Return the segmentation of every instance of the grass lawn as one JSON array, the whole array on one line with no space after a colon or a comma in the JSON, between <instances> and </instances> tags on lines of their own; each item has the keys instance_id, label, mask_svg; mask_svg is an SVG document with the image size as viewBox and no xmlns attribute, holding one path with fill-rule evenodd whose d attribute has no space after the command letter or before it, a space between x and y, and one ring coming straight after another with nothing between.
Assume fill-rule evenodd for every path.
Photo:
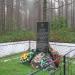
<instances>
[{"instance_id":1,"label":"grass lawn","mask_svg":"<svg viewBox=\"0 0 75 75\"><path fill-rule=\"evenodd\" d=\"M20 56L21 55L15 55L13 56L2 58L0 60L0 75L25 75L29 74L29 73L34 71L30 65L28 64L21 64L19 58L16 58ZM40 72L39 75L47 75L47 72ZM9 61L7 61L8 58ZM11 59L11 60L10 61L10 59Z\"/></svg>"},{"instance_id":2,"label":"grass lawn","mask_svg":"<svg viewBox=\"0 0 75 75\"><path fill-rule=\"evenodd\" d=\"M19 58L20 54L16 54L18 55L15 55L3 58L0 59L0 75L25 75L29 74L29 73L34 71L34 69L32 69L32 67L28 64L21 64ZM74 75L75 75L75 62L69 67L70 74L67 75ZM36 74L34 75L49 75L47 71L42 71ZM60 75L60 72L61 71L56 71L58 72L54 72L56 73L52 75ZM72 61L71 59L72 62L75 61L75 60L74 58ZM61 69L63 70L62 67ZM61 74L62 73L64 72L61 72ZM7 62L7 60L8 60L8 61ZM69 62L69 64L70 64L70 63ZM60 69L60 68L59 67L59 69ZM72 74L71 73L72 71ZM64 74L62 74L62 75L63 75Z\"/></svg>"}]
</instances>

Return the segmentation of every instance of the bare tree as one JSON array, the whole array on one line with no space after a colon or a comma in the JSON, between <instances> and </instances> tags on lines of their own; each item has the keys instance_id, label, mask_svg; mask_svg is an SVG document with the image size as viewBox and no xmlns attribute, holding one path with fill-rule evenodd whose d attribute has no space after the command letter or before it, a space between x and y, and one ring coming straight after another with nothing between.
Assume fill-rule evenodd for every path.
<instances>
[{"instance_id":1,"label":"bare tree","mask_svg":"<svg viewBox=\"0 0 75 75\"><path fill-rule=\"evenodd\" d=\"M63 0L58 0L58 14L59 16L63 16L63 4L64 6Z\"/></svg>"},{"instance_id":2,"label":"bare tree","mask_svg":"<svg viewBox=\"0 0 75 75\"><path fill-rule=\"evenodd\" d=\"M68 26L68 0L65 0L65 15L66 23Z\"/></svg>"},{"instance_id":3,"label":"bare tree","mask_svg":"<svg viewBox=\"0 0 75 75\"><path fill-rule=\"evenodd\" d=\"M74 0L70 0L72 1L72 11L71 9L72 13L72 17L71 20L72 18L71 22L72 20L71 24L72 22L71 26L74 30L75 26L75 4Z\"/></svg>"},{"instance_id":4,"label":"bare tree","mask_svg":"<svg viewBox=\"0 0 75 75\"><path fill-rule=\"evenodd\" d=\"M20 4L21 0L16 0L16 6L15 10L16 8L15 12L16 24L18 29L21 29L21 19L20 8Z\"/></svg>"},{"instance_id":5,"label":"bare tree","mask_svg":"<svg viewBox=\"0 0 75 75\"><path fill-rule=\"evenodd\" d=\"M7 10L6 22L7 28L5 28L9 31L12 31L13 29L13 0L6 0Z\"/></svg>"},{"instance_id":6,"label":"bare tree","mask_svg":"<svg viewBox=\"0 0 75 75\"><path fill-rule=\"evenodd\" d=\"M27 1L28 0L21 0L21 5L20 9L21 7L22 17L22 28L24 31L27 27L27 3L26 5Z\"/></svg>"},{"instance_id":7,"label":"bare tree","mask_svg":"<svg viewBox=\"0 0 75 75\"><path fill-rule=\"evenodd\" d=\"M5 0L0 0L0 32L4 32L5 30Z\"/></svg>"}]
</instances>

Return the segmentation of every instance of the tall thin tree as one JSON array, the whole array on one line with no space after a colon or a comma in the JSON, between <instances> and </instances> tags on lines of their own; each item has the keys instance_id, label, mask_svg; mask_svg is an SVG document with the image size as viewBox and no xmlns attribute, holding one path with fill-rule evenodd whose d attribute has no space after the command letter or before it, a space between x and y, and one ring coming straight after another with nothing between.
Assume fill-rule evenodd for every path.
<instances>
[{"instance_id":1,"label":"tall thin tree","mask_svg":"<svg viewBox=\"0 0 75 75\"><path fill-rule=\"evenodd\" d=\"M0 0L0 33L5 31L5 0Z\"/></svg>"},{"instance_id":2,"label":"tall thin tree","mask_svg":"<svg viewBox=\"0 0 75 75\"><path fill-rule=\"evenodd\" d=\"M12 31L13 29L13 0L8 0L6 1L7 9L7 15L6 19L7 31Z\"/></svg>"},{"instance_id":3,"label":"tall thin tree","mask_svg":"<svg viewBox=\"0 0 75 75\"><path fill-rule=\"evenodd\" d=\"M22 0L16 0L16 15L15 15L17 28L20 29L21 27L21 20L20 7L20 1Z\"/></svg>"}]
</instances>

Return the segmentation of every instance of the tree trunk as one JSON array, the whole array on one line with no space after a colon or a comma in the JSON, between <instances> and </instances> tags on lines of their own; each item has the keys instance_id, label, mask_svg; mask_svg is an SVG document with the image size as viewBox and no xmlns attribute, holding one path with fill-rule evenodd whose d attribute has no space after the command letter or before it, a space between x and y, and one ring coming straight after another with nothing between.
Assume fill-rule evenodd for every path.
<instances>
[{"instance_id":1,"label":"tree trunk","mask_svg":"<svg viewBox=\"0 0 75 75\"><path fill-rule=\"evenodd\" d=\"M0 33L1 33L5 31L5 0L0 0Z\"/></svg>"},{"instance_id":2,"label":"tree trunk","mask_svg":"<svg viewBox=\"0 0 75 75\"><path fill-rule=\"evenodd\" d=\"M13 29L13 0L7 0L6 4L7 6L7 12L6 21L7 29L6 27L7 31L12 31Z\"/></svg>"},{"instance_id":3,"label":"tree trunk","mask_svg":"<svg viewBox=\"0 0 75 75\"><path fill-rule=\"evenodd\" d=\"M15 15L17 28L18 30L21 29L21 20L20 7L20 0L16 0L16 15Z\"/></svg>"}]
</instances>

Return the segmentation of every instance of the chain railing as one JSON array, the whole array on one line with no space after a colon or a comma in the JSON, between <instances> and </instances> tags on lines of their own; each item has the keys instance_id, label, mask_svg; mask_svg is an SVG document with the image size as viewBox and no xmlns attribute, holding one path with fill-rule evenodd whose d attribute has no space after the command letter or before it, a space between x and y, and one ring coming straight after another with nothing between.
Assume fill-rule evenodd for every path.
<instances>
[{"instance_id":1,"label":"chain railing","mask_svg":"<svg viewBox=\"0 0 75 75\"><path fill-rule=\"evenodd\" d=\"M61 58L61 62L58 68L55 68L48 71L49 70L43 70L42 68L34 71L35 72L32 72L29 74L26 75L42 75L40 74L49 75L75 75L75 68L74 70L75 66L75 57L74 56L70 57L69 58L69 54L73 52L74 51L75 51L75 49L70 51L63 56ZM46 68L48 66L47 64ZM50 63L49 65L51 65ZM53 63L53 62L52 61L52 63Z\"/></svg>"},{"instance_id":2,"label":"chain railing","mask_svg":"<svg viewBox=\"0 0 75 75\"><path fill-rule=\"evenodd\" d=\"M75 75L75 71L74 73L75 69L74 71L75 63L75 56L70 57L69 55L74 51L75 53L75 49L73 50L71 50L63 56L61 60L62 60L62 62L59 67L57 71L56 72L55 70L53 75Z\"/></svg>"}]
</instances>

